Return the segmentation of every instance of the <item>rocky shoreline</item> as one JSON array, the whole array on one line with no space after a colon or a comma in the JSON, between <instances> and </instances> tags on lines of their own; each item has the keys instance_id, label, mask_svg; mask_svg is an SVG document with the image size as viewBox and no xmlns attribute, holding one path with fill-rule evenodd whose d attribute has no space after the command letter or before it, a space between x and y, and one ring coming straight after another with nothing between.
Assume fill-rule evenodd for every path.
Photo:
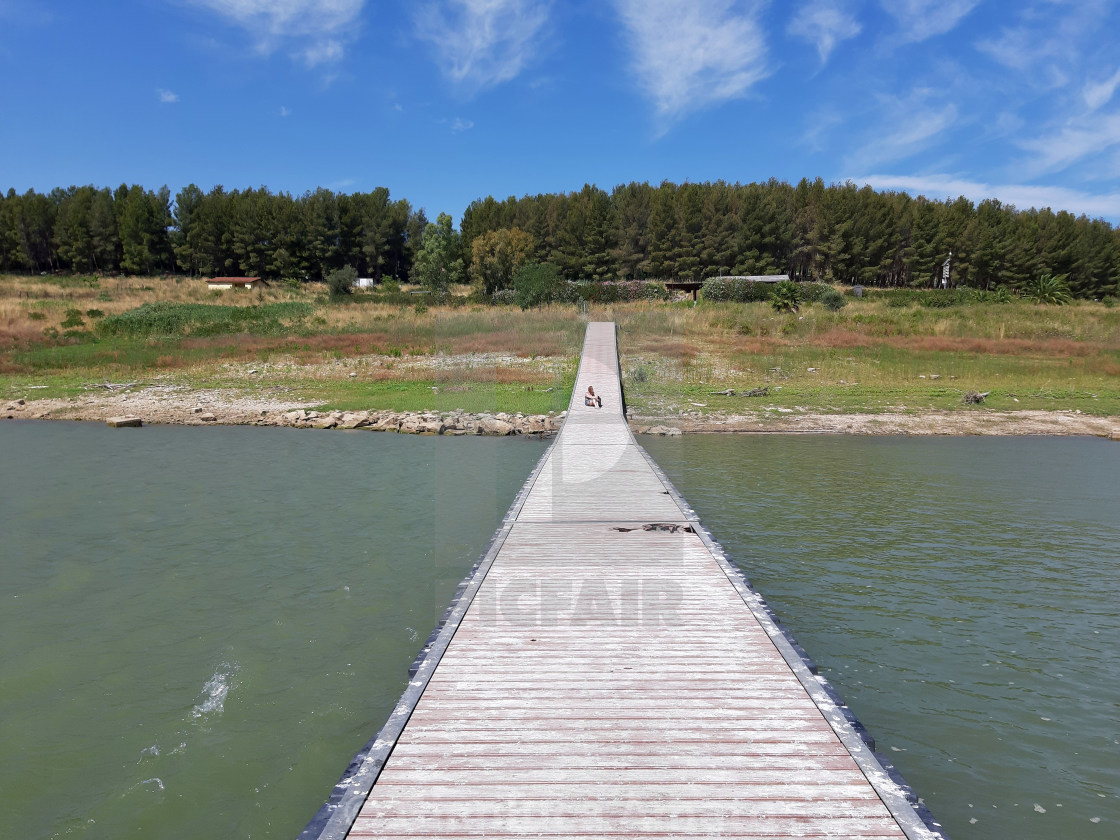
<instances>
[{"instance_id":1,"label":"rocky shoreline","mask_svg":"<svg viewBox=\"0 0 1120 840\"><path fill-rule=\"evenodd\" d=\"M388 431L407 434L460 436L467 435L507 436L520 435L550 436L559 430L566 414L528 415L506 413L358 411L319 411L315 406L260 398L221 390L199 391L159 386L124 392L91 394L69 399L17 399L6 403L0 419L40 419L114 421L112 425L162 424L179 425L245 425L301 428ZM1063 435L1096 436L1120 440L1120 417L1098 417L1074 411L1036 411L998 412L980 409L944 412L856 414L698 415L659 417L629 416L630 426L638 434L666 436L695 433L799 433L873 435Z\"/></svg>"},{"instance_id":2,"label":"rocky shoreline","mask_svg":"<svg viewBox=\"0 0 1120 840\"><path fill-rule=\"evenodd\" d=\"M405 434L506 436L513 435L549 435L558 431L566 414L530 415L500 413L492 414L474 414L458 411L445 414L430 412L357 411L351 412L334 411L322 412L306 408L269 408L247 409L243 406L194 406L184 409L164 406L146 411L128 402L81 407L44 405L47 401L28 402L21 399L7 404L0 419L52 419L104 421L119 427L148 424L185 425L244 425L300 428L387 431Z\"/></svg>"}]
</instances>

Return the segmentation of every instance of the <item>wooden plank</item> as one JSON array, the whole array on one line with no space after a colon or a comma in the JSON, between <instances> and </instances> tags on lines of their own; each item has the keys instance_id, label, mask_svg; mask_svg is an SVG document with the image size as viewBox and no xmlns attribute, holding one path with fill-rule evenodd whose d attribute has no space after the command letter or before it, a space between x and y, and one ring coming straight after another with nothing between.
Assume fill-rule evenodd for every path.
<instances>
[{"instance_id":1,"label":"wooden plank","mask_svg":"<svg viewBox=\"0 0 1120 840\"><path fill-rule=\"evenodd\" d=\"M352 837L582 837L776 837L933 838L886 806L898 798L880 777L873 787L827 694L814 699L804 665L783 653L781 632L760 615L716 555L694 519L636 445L623 419L613 324L590 324L566 422L503 534L499 549L435 666L416 682L423 690L414 706L397 712L409 717L348 835ZM582 406L582 395L590 383L602 397L603 409Z\"/></svg>"}]
</instances>

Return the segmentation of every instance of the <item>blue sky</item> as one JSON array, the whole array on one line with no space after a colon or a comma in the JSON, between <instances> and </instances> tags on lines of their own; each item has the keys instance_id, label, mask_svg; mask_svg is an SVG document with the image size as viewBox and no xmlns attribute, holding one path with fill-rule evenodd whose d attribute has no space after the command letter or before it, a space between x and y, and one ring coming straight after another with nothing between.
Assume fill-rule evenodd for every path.
<instances>
[{"instance_id":1,"label":"blue sky","mask_svg":"<svg viewBox=\"0 0 1120 840\"><path fill-rule=\"evenodd\" d=\"M1120 0L795 0L787 3L720 0L443 0L408 2L379 0L0 0L0 188L47 190L73 184L161 186L262 186L298 193L320 186L348 192L383 186L434 216L444 210L457 219L474 198L577 190L589 182L607 189L628 181L797 180L805 176L946 197L998 198L1017 207L1044 206L1120 221Z\"/></svg>"}]
</instances>

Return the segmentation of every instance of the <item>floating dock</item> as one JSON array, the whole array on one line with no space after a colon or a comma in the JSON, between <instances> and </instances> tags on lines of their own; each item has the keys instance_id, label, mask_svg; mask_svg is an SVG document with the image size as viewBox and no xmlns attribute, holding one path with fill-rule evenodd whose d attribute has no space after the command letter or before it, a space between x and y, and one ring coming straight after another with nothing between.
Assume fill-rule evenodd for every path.
<instances>
[{"instance_id":1,"label":"floating dock","mask_svg":"<svg viewBox=\"0 0 1120 840\"><path fill-rule=\"evenodd\" d=\"M562 430L530 477L482 558L416 664L410 684L385 726L355 760L300 840L356 838L591 838L746 837L941 838L940 828L874 752L871 741L665 477L634 439L625 421L614 324L590 323L571 404ZM602 398L602 408L583 405L589 384Z\"/></svg>"}]
</instances>

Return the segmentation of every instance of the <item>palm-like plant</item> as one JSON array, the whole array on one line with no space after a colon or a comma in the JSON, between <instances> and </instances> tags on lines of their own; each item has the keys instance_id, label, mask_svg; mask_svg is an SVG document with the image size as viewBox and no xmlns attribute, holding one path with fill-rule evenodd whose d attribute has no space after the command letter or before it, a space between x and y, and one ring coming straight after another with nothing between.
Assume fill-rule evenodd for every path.
<instances>
[{"instance_id":1,"label":"palm-like plant","mask_svg":"<svg viewBox=\"0 0 1120 840\"><path fill-rule=\"evenodd\" d=\"M1064 275L1055 276L1047 272L1028 282L1022 290L1023 297L1034 302L1045 304L1063 305L1071 302L1072 296Z\"/></svg>"},{"instance_id":2,"label":"palm-like plant","mask_svg":"<svg viewBox=\"0 0 1120 840\"><path fill-rule=\"evenodd\" d=\"M776 285L771 295L771 305L779 312L786 311L797 312L803 297L801 290L795 282L788 280L783 280Z\"/></svg>"}]
</instances>

